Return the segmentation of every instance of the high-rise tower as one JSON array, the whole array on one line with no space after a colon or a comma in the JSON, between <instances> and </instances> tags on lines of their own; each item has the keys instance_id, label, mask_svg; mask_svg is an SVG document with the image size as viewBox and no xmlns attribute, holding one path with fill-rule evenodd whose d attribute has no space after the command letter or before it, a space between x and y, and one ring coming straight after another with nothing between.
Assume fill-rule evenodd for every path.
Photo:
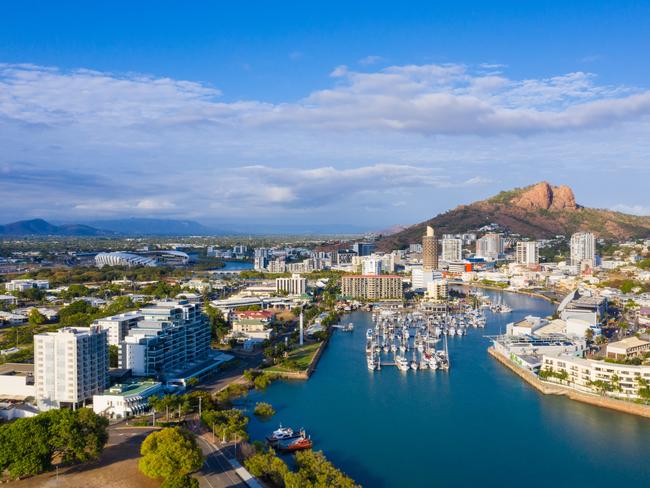
<instances>
[{"instance_id":1,"label":"high-rise tower","mask_svg":"<svg viewBox=\"0 0 650 488\"><path fill-rule=\"evenodd\" d=\"M438 269L438 242L434 230L431 226L427 226L425 234L422 239L422 250L423 270L426 272Z\"/></svg>"}]
</instances>

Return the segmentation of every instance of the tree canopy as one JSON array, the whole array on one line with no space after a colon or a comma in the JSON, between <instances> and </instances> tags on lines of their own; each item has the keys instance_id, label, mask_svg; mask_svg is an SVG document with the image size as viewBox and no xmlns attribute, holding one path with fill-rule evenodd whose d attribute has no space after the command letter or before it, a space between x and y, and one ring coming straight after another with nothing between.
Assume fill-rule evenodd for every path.
<instances>
[{"instance_id":1,"label":"tree canopy","mask_svg":"<svg viewBox=\"0 0 650 488\"><path fill-rule=\"evenodd\" d=\"M177 482L176 478L181 478L199 469L203 463L203 454L190 433L177 427L172 428L166 428L151 434L143 441L141 448L141 458L139 462L139 469L147 476L151 478L164 478L169 486L180 486L171 484L172 481Z\"/></svg>"}]
</instances>

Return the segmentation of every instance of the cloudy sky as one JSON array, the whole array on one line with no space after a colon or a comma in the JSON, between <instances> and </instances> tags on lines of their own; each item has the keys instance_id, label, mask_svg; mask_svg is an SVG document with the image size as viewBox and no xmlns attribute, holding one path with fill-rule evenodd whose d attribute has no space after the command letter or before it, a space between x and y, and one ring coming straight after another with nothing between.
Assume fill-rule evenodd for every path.
<instances>
[{"instance_id":1,"label":"cloudy sky","mask_svg":"<svg viewBox=\"0 0 650 488\"><path fill-rule=\"evenodd\" d=\"M539 2L526 8L515 2L464 2L462 8L414 4L403 10L376 2L351 6L329 2L320 8L291 2L278 9L254 2L241 9L197 3L192 10L172 3L108 4L101 11L67 2L54 8L20 1L0 18L0 223L37 216L59 222L135 216L189 218L212 225L234 222L301 225L311 223L370 229L420 221L448 208L492 195L498 191L543 180L572 185L581 204L650 215L650 68L645 60L650 48L650 8L637 2L564 6L561 2Z\"/></svg>"}]
</instances>

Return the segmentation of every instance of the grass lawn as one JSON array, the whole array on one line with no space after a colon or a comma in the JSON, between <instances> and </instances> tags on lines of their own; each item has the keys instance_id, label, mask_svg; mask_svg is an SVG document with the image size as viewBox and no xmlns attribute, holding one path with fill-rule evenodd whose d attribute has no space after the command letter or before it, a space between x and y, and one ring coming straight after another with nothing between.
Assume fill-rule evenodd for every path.
<instances>
[{"instance_id":1,"label":"grass lawn","mask_svg":"<svg viewBox=\"0 0 650 488\"><path fill-rule=\"evenodd\" d=\"M293 350L289 352L289 357L281 363L278 364L266 369L265 372L286 372L303 371L308 368L313 358L321 343L320 341L315 343L304 345L304 346ZM286 361L295 361L295 367L287 366Z\"/></svg>"}]
</instances>

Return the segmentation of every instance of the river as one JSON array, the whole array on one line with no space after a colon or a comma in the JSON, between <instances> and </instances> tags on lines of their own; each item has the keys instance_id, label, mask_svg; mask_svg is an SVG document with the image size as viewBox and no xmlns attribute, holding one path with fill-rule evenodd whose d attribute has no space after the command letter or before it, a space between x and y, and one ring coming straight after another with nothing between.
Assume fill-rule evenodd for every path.
<instances>
[{"instance_id":1,"label":"river","mask_svg":"<svg viewBox=\"0 0 650 488\"><path fill-rule=\"evenodd\" d=\"M486 329L470 329L467 336L450 338L449 347L452 369L448 372L426 370L401 372L392 366L373 372L367 370L365 358L365 331L371 324L370 313L355 312L343 318L343 323L354 322L355 330L351 333L336 331L313 376L306 382L276 382L265 391L251 393L246 402L267 401L277 409L277 415L265 422L252 417L249 430L253 439L261 439L280 424L306 428L312 436L316 450L323 450L327 457L365 487L484 487L521 485L526 487L567 486L611 487L632 484L647 486L650 482L650 464L647 460L647 448L650 437L650 420L586 405L560 397L542 395L487 354L488 341L483 335L497 334L509 322L531 314L544 316L553 312L553 305L538 298L503 292L503 301L514 309L512 314L488 314ZM490 297L502 292L485 291Z\"/></svg>"}]
</instances>

